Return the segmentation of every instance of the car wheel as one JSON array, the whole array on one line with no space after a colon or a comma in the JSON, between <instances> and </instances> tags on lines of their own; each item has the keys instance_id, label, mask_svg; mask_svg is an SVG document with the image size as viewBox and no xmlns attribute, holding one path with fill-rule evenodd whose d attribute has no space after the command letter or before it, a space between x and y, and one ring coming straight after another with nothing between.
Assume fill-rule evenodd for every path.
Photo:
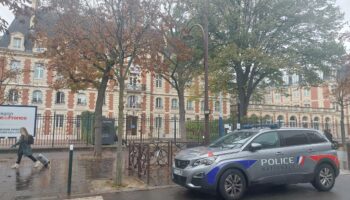
<instances>
[{"instance_id":1,"label":"car wheel","mask_svg":"<svg viewBox=\"0 0 350 200\"><path fill-rule=\"evenodd\" d=\"M328 164L321 164L321 165L317 167L314 180L313 179L312 185L319 191L328 191L332 189L335 183L335 174L334 170L332 166Z\"/></svg>"},{"instance_id":2,"label":"car wheel","mask_svg":"<svg viewBox=\"0 0 350 200\"><path fill-rule=\"evenodd\" d=\"M246 181L245 177L242 173L241 171L235 169L231 169L229 170L228 170L221 176L219 184L219 190L222 197L227 200L238 200L242 198L246 190Z\"/></svg>"}]
</instances>

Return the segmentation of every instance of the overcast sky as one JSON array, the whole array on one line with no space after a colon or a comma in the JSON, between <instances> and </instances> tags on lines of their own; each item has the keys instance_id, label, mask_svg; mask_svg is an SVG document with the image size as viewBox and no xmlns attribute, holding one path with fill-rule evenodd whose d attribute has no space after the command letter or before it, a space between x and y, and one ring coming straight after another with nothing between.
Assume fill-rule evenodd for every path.
<instances>
[{"instance_id":1,"label":"overcast sky","mask_svg":"<svg viewBox=\"0 0 350 200\"><path fill-rule=\"evenodd\" d=\"M345 19L348 21L350 21L350 0L337 0L337 3L340 7L343 13L344 12L345 14ZM5 7L1 5L0 6L0 14L1 18L4 18L9 24L13 19L14 17L12 13Z\"/></svg>"}]
</instances>

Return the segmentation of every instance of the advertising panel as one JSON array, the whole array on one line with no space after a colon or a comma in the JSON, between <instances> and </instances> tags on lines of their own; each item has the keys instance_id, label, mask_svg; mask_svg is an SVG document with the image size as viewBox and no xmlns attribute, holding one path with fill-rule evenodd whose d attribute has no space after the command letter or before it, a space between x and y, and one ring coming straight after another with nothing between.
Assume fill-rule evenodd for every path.
<instances>
[{"instance_id":1,"label":"advertising panel","mask_svg":"<svg viewBox=\"0 0 350 200\"><path fill-rule=\"evenodd\" d=\"M37 106L18 106L0 105L0 137L8 138L9 137L13 137L19 138L20 136L20 127L24 127L29 131L27 132L35 137L36 123Z\"/></svg>"}]
</instances>

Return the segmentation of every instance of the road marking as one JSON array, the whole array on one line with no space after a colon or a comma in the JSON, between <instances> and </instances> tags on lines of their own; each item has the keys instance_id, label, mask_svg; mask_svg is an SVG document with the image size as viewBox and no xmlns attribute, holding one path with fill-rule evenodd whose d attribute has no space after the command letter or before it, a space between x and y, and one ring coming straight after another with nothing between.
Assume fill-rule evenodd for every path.
<instances>
[{"instance_id":1,"label":"road marking","mask_svg":"<svg viewBox=\"0 0 350 200\"><path fill-rule=\"evenodd\" d=\"M68 199L71 200L103 200L103 197L101 196L96 196L92 197L86 197L80 198Z\"/></svg>"}]
</instances>

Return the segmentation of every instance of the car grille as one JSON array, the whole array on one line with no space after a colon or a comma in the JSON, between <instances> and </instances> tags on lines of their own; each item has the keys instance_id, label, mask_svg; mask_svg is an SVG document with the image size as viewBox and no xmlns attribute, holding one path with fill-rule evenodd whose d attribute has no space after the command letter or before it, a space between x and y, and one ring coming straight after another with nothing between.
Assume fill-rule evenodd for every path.
<instances>
[{"instance_id":1,"label":"car grille","mask_svg":"<svg viewBox=\"0 0 350 200\"><path fill-rule=\"evenodd\" d=\"M173 175L173 181L178 184L181 185L185 185L186 183L186 177L181 176L174 174Z\"/></svg>"},{"instance_id":2,"label":"car grille","mask_svg":"<svg viewBox=\"0 0 350 200\"><path fill-rule=\"evenodd\" d=\"M183 169L187 167L190 163L190 161L182 160L175 159L175 167L178 168Z\"/></svg>"}]
</instances>

